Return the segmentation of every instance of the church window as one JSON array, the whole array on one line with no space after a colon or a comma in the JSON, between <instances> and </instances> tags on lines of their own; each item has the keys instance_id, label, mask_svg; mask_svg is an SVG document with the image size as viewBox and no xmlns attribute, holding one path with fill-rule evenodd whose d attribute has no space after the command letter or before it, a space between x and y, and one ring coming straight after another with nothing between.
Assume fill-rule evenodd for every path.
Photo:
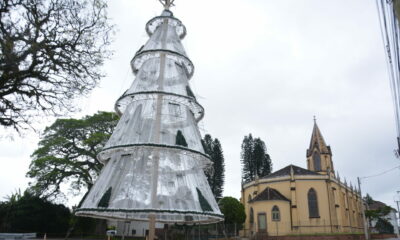
<instances>
[{"instance_id":1,"label":"church window","mask_svg":"<svg viewBox=\"0 0 400 240\"><path fill-rule=\"evenodd\" d=\"M278 206L275 205L272 209L272 221L280 221L280 212Z\"/></svg>"},{"instance_id":2,"label":"church window","mask_svg":"<svg viewBox=\"0 0 400 240\"><path fill-rule=\"evenodd\" d=\"M252 199L251 195L249 193L248 197L248 201L249 203Z\"/></svg>"},{"instance_id":3,"label":"church window","mask_svg":"<svg viewBox=\"0 0 400 240\"><path fill-rule=\"evenodd\" d=\"M250 209L250 215L249 213L250 217L250 223L253 224L254 222L254 212L252 206Z\"/></svg>"},{"instance_id":4,"label":"church window","mask_svg":"<svg viewBox=\"0 0 400 240\"><path fill-rule=\"evenodd\" d=\"M321 171L321 163L320 154L318 152L314 152L313 154L313 158L312 156L313 160L314 170L317 171Z\"/></svg>"},{"instance_id":5,"label":"church window","mask_svg":"<svg viewBox=\"0 0 400 240\"><path fill-rule=\"evenodd\" d=\"M308 199L309 217L312 218L319 218L318 204L316 191L312 188L308 191Z\"/></svg>"}]
</instances>

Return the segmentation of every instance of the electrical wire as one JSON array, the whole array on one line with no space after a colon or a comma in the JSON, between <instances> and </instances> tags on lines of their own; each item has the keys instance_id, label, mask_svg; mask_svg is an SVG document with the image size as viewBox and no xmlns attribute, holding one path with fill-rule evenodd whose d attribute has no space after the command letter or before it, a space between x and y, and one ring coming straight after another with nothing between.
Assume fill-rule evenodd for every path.
<instances>
[{"instance_id":1,"label":"electrical wire","mask_svg":"<svg viewBox=\"0 0 400 240\"><path fill-rule=\"evenodd\" d=\"M380 26L382 40L385 51L386 58L386 62L388 69L391 92L394 109L397 137L398 148L396 152L400 155L400 87L400 50L399 45L400 45L399 22L395 12L394 3L392 0L376 0L376 4Z\"/></svg>"},{"instance_id":2,"label":"electrical wire","mask_svg":"<svg viewBox=\"0 0 400 240\"><path fill-rule=\"evenodd\" d=\"M394 170L398 168L400 171L400 165L398 166L397 166L393 168L392 168L380 173L368 176L362 177L359 178L362 179L377 177L383 175Z\"/></svg>"}]
</instances>

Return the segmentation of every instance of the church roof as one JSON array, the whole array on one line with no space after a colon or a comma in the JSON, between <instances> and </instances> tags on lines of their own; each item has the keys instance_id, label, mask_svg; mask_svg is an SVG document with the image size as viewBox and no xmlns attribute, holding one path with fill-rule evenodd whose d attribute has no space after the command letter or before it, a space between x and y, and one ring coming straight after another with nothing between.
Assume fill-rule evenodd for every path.
<instances>
[{"instance_id":1,"label":"church roof","mask_svg":"<svg viewBox=\"0 0 400 240\"><path fill-rule=\"evenodd\" d=\"M272 200L278 200L291 201L288 199L275 189L267 187L265 190L264 190L250 201L249 202L265 201Z\"/></svg>"},{"instance_id":2,"label":"church roof","mask_svg":"<svg viewBox=\"0 0 400 240\"><path fill-rule=\"evenodd\" d=\"M263 178L263 179L276 177L285 176L291 175L292 168L293 170L293 174L296 175L320 175L319 173L302 168L294 165L289 165L285 167L268 175L264 177Z\"/></svg>"},{"instance_id":3,"label":"church roof","mask_svg":"<svg viewBox=\"0 0 400 240\"><path fill-rule=\"evenodd\" d=\"M316 148L321 152L319 153L324 153L331 154L331 151L330 146L327 145L323 137L315 120L314 121L314 125L310 142L309 150L308 148L307 153L307 157L308 157L312 154L312 150L315 148Z\"/></svg>"}]
</instances>

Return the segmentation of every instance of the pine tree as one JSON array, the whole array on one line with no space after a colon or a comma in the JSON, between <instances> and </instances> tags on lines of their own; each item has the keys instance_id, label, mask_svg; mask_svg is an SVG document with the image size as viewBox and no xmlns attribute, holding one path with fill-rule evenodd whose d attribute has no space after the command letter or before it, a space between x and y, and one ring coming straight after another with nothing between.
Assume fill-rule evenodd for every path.
<instances>
[{"instance_id":1,"label":"pine tree","mask_svg":"<svg viewBox=\"0 0 400 240\"><path fill-rule=\"evenodd\" d=\"M242 179L246 182L254 180L254 169L252 158L253 160L253 147L254 147L252 135L250 133L249 136L245 136L242 143L241 148L241 153L242 173Z\"/></svg>"},{"instance_id":2,"label":"pine tree","mask_svg":"<svg viewBox=\"0 0 400 240\"><path fill-rule=\"evenodd\" d=\"M205 174L209 183L211 189L216 199L221 198L222 196L224 181L224 173L225 169L223 151L220 142L217 138L213 139L210 134L206 134L202 140L202 143L205 153L209 155L213 164L211 171L205 171Z\"/></svg>"},{"instance_id":3,"label":"pine tree","mask_svg":"<svg viewBox=\"0 0 400 240\"><path fill-rule=\"evenodd\" d=\"M249 136L245 136L242 143L241 159L242 165L242 178L244 182L253 181L256 176L261 177L266 176L272 172L272 165L270 157L267 153L267 149L265 143L259 138L253 138L250 133Z\"/></svg>"},{"instance_id":4,"label":"pine tree","mask_svg":"<svg viewBox=\"0 0 400 240\"><path fill-rule=\"evenodd\" d=\"M213 165L214 165L213 178L211 189L213 193L216 198L220 198L222 197L224 181L224 169L225 171L224 158L222 148L220 143L218 139L216 138L213 143L212 157Z\"/></svg>"},{"instance_id":5,"label":"pine tree","mask_svg":"<svg viewBox=\"0 0 400 240\"><path fill-rule=\"evenodd\" d=\"M259 138L255 138L254 141L254 146L253 153L256 176L262 177L266 176L271 173L272 169L272 165L270 157L267 153L267 149L264 141L263 141Z\"/></svg>"}]
</instances>

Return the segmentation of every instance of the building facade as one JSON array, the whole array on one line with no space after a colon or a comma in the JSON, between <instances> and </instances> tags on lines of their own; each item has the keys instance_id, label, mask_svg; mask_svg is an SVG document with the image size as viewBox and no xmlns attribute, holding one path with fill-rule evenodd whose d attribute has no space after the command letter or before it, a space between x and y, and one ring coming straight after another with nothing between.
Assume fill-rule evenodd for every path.
<instances>
[{"instance_id":1,"label":"building facade","mask_svg":"<svg viewBox=\"0 0 400 240\"><path fill-rule=\"evenodd\" d=\"M245 235L252 235L256 233L263 233L273 236L296 234L341 233L358 233L363 231L362 210L362 201L359 191L354 187L341 179L334 171L331 148L326 144L316 122L314 124L310 145L307 151L307 169L292 165L287 166L262 178L257 178L253 181L242 184L241 201L245 207L247 217L245 224Z\"/></svg>"}]
</instances>

